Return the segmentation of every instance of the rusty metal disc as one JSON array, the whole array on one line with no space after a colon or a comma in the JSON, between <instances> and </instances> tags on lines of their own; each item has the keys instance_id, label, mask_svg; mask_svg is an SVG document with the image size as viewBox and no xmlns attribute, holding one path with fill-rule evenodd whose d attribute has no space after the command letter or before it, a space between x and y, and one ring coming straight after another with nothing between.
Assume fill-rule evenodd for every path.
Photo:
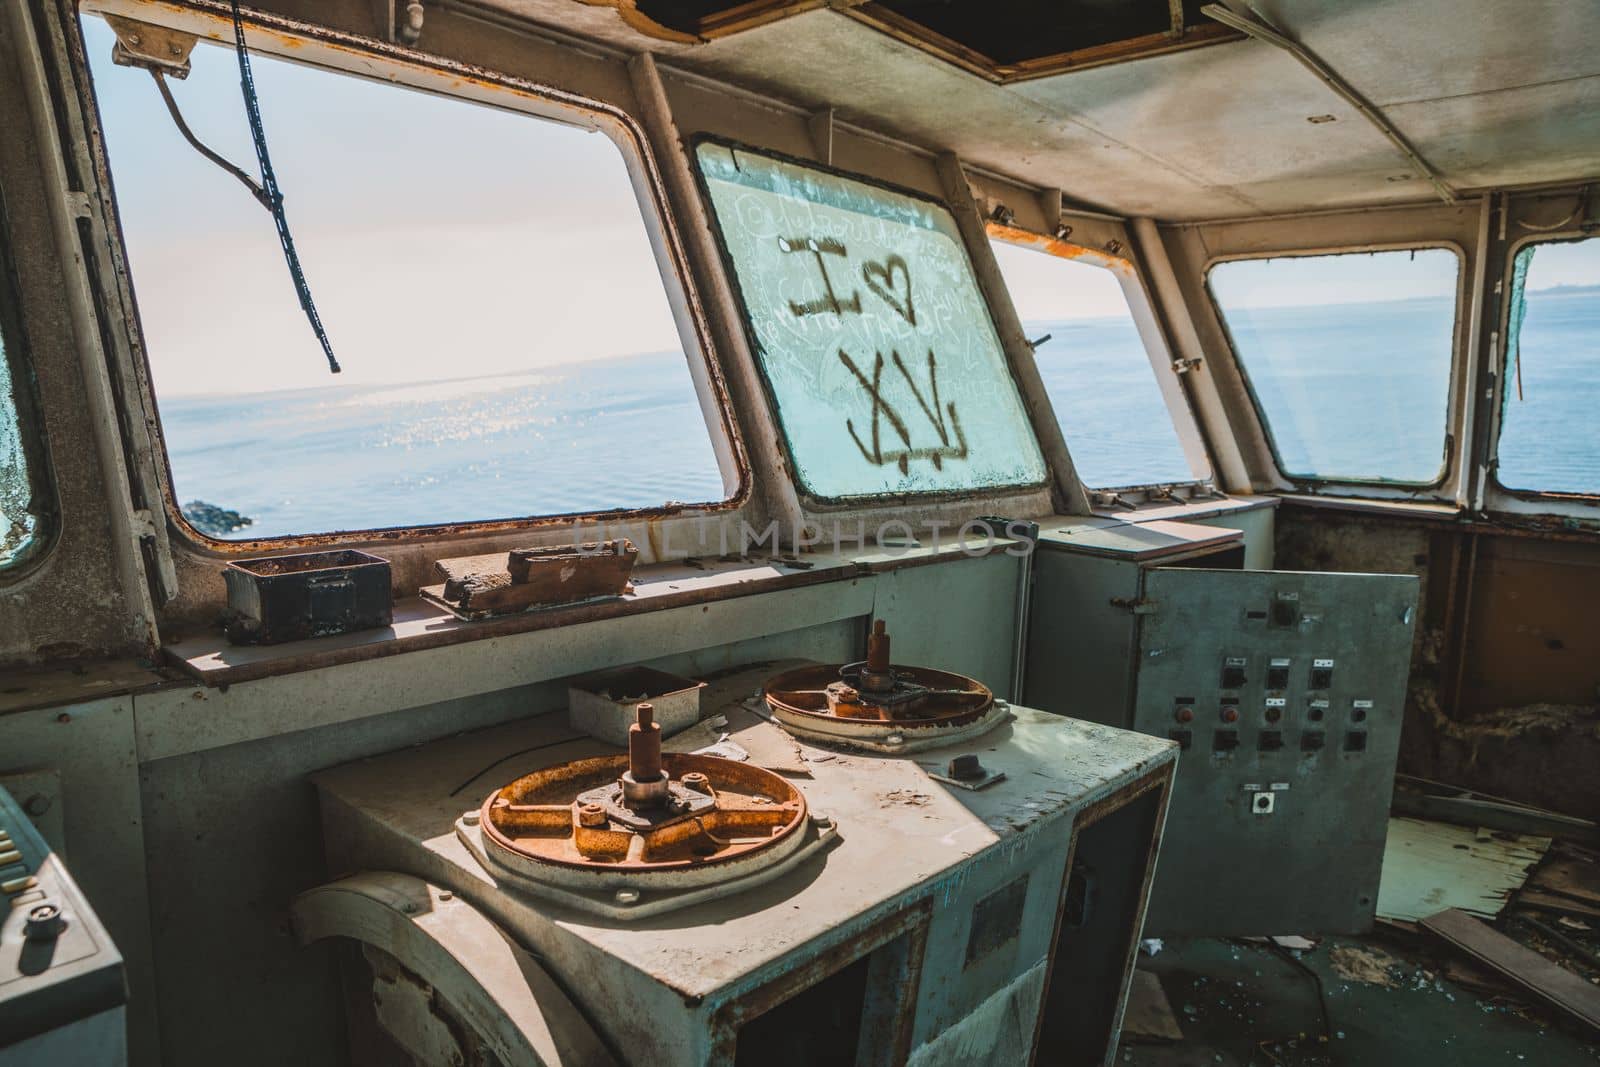
<instances>
[{"instance_id":1,"label":"rusty metal disc","mask_svg":"<svg viewBox=\"0 0 1600 1067\"><path fill-rule=\"evenodd\" d=\"M775 717L790 730L805 737L883 751L907 751L947 744L985 732L1009 718L1009 707L980 682L958 674L925 667L893 665L886 671L874 671L866 664L806 666L779 674L768 681L762 694Z\"/></svg>"},{"instance_id":2,"label":"rusty metal disc","mask_svg":"<svg viewBox=\"0 0 1600 1067\"><path fill-rule=\"evenodd\" d=\"M499 863L530 879L575 887L619 884L616 875L679 888L748 874L751 868L786 855L800 845L809 815L803 794L779 776L756 766L709 756L665 752L660 759L666 781L657 801L638 803L627 756L602 757L568 762L524 776L490 794L478 813L485 846Z\"/></svg>"}]
</instances>

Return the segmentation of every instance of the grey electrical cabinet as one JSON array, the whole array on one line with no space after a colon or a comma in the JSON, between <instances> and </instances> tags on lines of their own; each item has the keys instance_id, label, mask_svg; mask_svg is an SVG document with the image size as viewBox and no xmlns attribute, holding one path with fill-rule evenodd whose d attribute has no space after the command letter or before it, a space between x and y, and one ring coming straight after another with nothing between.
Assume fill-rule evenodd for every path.
<instances>
[{"instance_id":1,"label":"grey electrical cabinet","mask_svg":"<svg viewBox=\"0 0 1600 1067\"><path fill-rule=\"evenodd\" d=\"M1419 582L1411 575L1245 571L1239 531L1169 522L1138 524L1101 522L1042 531L1034 560L1024 704L1175 740L1182 748L1145 929L1149 935L1254 935L1361 932L1373 924L1402 718Z\"/></svg>"}]
</instances>

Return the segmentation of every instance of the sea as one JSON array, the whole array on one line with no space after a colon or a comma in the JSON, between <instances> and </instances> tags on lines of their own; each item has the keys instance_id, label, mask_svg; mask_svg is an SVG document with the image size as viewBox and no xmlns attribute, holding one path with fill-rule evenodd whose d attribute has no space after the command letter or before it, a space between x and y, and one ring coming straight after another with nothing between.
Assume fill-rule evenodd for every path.
<instances>
[{"instance_id":1,"label":"sea","mask_svg":"<svg viewBox=\"0 0 1600 1067\"><path fill-rule=\"evenodd\" d=\"M682 352L659 352L531 370L525 373L391 385L337 385L301 390L160 399L160 413L178 499L238 513L250 523L213 531L217 537L252 538L717 501L727 495ZM1437 478L1444 455L1454 308L1444 299L1237 310L1228 323L1283 469L1302 475L1426 483ZM1162 400L1151 364L1130 320L1106 318L1028 322L1039 366L1080 476L1093 487L1116 487L1195 478ZM1521 338L1520 389L1510 390L1497 476L1509 488L1600 493L1600 287L1565 287L1530 294Z\"/></svg>"}]
</instances>

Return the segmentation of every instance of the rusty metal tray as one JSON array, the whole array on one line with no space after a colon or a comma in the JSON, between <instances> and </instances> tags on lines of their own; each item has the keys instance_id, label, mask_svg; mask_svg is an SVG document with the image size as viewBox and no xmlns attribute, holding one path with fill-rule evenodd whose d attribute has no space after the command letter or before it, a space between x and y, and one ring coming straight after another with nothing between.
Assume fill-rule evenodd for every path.
<instances>
[{"instance_id":1,"label":"rusty metal tray","mask_svg":"<svg viewBox=\"0 0 1600 1067\"><path fill-rule=\"evenodd\" d=\"M392 623L391 565L386 559L355 550L336 550L229 562L223 571L228 597L228 616L224 631L234 644L272 644L388 626Z\"/></svg>"}]
</instances>

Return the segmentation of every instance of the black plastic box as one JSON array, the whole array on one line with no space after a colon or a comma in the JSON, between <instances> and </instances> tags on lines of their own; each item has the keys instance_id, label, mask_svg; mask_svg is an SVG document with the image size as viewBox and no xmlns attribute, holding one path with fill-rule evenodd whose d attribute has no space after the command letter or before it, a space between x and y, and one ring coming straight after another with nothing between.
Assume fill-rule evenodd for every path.
<instances>
[{"instance_id":1,"label":"black plastic box","mask_svg":"<svg viewBox=\"0 0 1600 1067\"><path fill-rule=\"evenodd\" d=\"M228 594L229 616L226 627L227 636L234 644L271 644L387 626L392 622L391 570L388 560L355 550L341 550L238 561L227 565L223 571Z\"/></svg>"}]
</instances>

